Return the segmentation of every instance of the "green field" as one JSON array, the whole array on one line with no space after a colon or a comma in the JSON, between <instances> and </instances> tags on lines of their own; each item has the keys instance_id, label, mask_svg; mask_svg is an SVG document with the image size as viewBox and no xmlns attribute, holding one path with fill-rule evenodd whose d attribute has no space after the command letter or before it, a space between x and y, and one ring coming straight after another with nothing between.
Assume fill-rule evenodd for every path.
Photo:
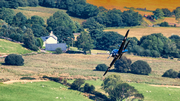
<instances>
[{"instance_id":1,"label":"green field","mask_svg":"<svg viewBox=\"0 0 180 101\"><path fill-rule=\"evenodd\" d=\"M22 44L12 42L2 39L0 39L0 54L10 54L14 53L15 54L22 54L31 53L32 51L27 49L22 46Z\"/></svg>"},{"instance_id":2,"label":"green field","mask_svg":"<svg viewBox=\"0 0 180 101\"><path fill-rule=\"evenodd\" d=\"M32 82L22 83L18 82L11 84L0 84L0 101L55 101L59 100L64 101L92 101L86 97L83 96L83 93L80 93L80 92L68 89L67 87L59 83L54 82L50 81L47 81L43 82ZM174 87L164 86L161 87L161 85L157 86L152 85L148 84L138 83L129 83L130 85L135 87L138 91L144 95L144 101L179 101L180 97L179 95L180 91L180 87L178 88ZM92 80L86 80L86 82L95 86L96 90L106 94L107 95L101 88L102 80L96 80L98 81ZM72 80L68 80L68 82L72 83L74 81Z\"/></svg>"},{"instance_id":3,"label":"green field","mask_svg":"<svg viewBox=\"0 0 180 101\"><path fill-rule=\"evenodd\" d=\"M167 87L169 86L165 87L160 87L152 86L147 84L131 83L130 84L130 85L135 87L135 89L136 89L141 93L143 94L145 98L144 97L144 101L179 101L180 99L180 95L179 97L180 91L180 86L179 88L173 87Z\"/></svg>"},{"instance_id":4,"label":"green field","mask_svg":"<svg viewBox=\"0 0 180 101\"><path fill-rule=\"evenodd\" d=\"M29 82L25 84L20 83L8 84L0 84L0 101L60 101L92 101L86 97L85 97L81 94L82 93L77 91L71 90L70 90L65 86L59 83L48 81L46 82Z\"/></svg>"}]
</instances>

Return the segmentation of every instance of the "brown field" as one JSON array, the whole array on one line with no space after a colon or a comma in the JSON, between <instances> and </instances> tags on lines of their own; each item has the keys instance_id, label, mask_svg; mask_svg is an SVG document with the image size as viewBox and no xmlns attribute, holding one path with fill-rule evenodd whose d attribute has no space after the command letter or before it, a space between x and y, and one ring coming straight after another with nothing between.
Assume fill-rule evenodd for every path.
<instances>
[{"instance_id":1,"label":"brown field","mask_svg":"<svg viewBox=\"0 0 180 101\"><path fill-rule=\"evenodd\" d=\"M135 38L139 39L143 36L148 35L155 33L162 33L164 36L169 37L172 35L179 35L180 37L180 28L166 27L148 27L144 28L130 28L116 29L107 29L103 31L112 31L117 32L122 35L126 35L125 34L128 29L130 29L129 35L127 36L132 37L137 37Z\"/></svg>"},{"instance_id":2,"label":"brown field","mask_svg":"<svg viewBox=\"0 0 180 101\"><path fill-rule=\"evenodd\" d=\"M177 7L179 7L180 1L176 0L87 0L88 3L98 6L103 6L108 9L114 9L112 8L121 9L122 11L127 9L124 9L124 7L128 7L141 8L146 8L148 10L154 10L158 8L167 8L172 11Z\"/></svg>"},{"instance_id":3,"label":"brown field","mask_svg":"<svg viewBox=\"0 0 180 101\"><path fill-rule=\"evenodd\" d=\"M25 65L23 66L14 66L0 65L0 78L15 80L16 80L24 76L29 76L34 77L36 78L44 76L42 75L54 76L58 77L59 76L65 75L71 77L69 76L75 75L72 77L84 77L88 78L90 76L94 78L96 77L101 79L105 77L102 76L104 72L98 71L94 71L95 67L99 64L106 63L104 64L109 65L112 59L113 58L107 59L108 55L93 55L73 54L63 54L59 55L51 54L38 54L40 55L23 56L23 57L25 61ZM152 73L148 76L144 75L137 75L129 73L117 73L115 74L120 74L122 78L124 81L141 82L155 84L163 84L176 85L180 85L180 79L174 79L161 77L162 74L167 70L171 68L177 71L180 71L179 64L180 62L175 60L171 60L159 58L152 58L142 57L125 54L127 58L131 59L132 61L133 62L138 60L142 60L147 61L152 69ZM108 71L107 76L114 73L116 72L109 72ZM5 59L0 59L0 62L3 63Z\"/></svg>"}]
</instances>

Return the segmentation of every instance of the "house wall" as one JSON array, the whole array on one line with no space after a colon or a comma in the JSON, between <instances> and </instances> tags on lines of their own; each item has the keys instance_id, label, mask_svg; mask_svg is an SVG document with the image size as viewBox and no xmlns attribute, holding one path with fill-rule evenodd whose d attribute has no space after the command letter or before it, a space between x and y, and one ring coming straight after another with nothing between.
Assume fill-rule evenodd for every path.
<instances>
[{"instance_id":1,"label":"house wall","mask_svg":"<svg viewBox=\"0 0 180 101\"><path fill-rule=\"evenodd\" d=\"M64 53L66 50L66 44L64 43L59 43L57 44L46 44L46 46L45 50L51 51L55 51L57 47L58 48L61 48Z\"/></svg>"},{"instance_id":2,"label":"house wall","mask_svg":"<svg viewBox=\"0 0 180 101\"><path fill-rule=\"evenodd\" d=\"M56 41L53 37L49 37L43 44L44 47L46 44L57 44L57 39Z\"/></svg>"}]
</instances>

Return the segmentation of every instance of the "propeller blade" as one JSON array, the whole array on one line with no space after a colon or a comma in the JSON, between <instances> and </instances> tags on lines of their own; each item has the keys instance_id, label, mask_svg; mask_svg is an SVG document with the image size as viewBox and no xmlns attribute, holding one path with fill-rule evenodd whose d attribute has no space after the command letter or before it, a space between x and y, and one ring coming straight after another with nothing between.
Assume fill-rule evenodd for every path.
<instances>
[{"instance_id":1,"label":"propeller blade","mask_svg":"<svg viewBox=\"0 0 180 101\"><path fill-rule=\"evenodd\" d=\"M126 49L130 41L130 39L125 46L124 49L125 50Z\"/></svg>"}]
</instances>

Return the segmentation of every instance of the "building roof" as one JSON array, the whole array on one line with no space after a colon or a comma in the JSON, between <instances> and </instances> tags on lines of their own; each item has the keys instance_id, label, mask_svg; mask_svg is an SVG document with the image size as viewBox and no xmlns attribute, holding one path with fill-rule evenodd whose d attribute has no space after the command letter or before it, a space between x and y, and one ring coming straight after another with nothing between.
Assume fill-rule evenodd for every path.
<instances>
[{"instance_id":1,"label":"building roof","mask_svg":"<svg viewBox=\"0 0 180 101\"><path fill-rule=\"evenodd\" d=\"M53 39L57 40L57 38L53 33L53 32L52 30L49 36L45 36L41 37L43 41L45 41L50 37L55 38Z\"/></svg>"}]
</instances>

